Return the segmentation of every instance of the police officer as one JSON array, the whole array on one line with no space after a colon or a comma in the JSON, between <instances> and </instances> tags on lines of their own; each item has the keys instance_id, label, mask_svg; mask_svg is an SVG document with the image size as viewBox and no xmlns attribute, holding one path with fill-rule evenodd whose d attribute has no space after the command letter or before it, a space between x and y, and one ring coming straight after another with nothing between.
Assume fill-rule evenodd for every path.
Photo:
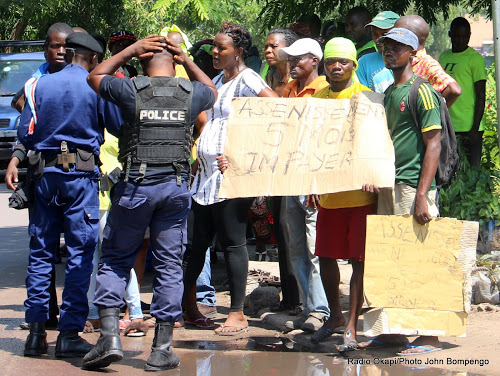
<instances>
[{"instance_id":1,"label":"police officer","mask_svg":"<svg viewBox=\"0 0 500 376\"><path fill-rule=\"evenodd\" d=\"M38 78L44 75L57 72L64 68L67 64L65 60L65 45L66 37L74 31L70 26L64 23L55 23L48 28L44 47L45 57L47 61L39 67L32 77ZM15 198L26 190L26 200L28 201L31 196L31 181L29 175L22 189L17 190L18 178L18 166L26 159L27 151L20 142L15 147L10 161L5 174L5 180L7 188L16 191L11 198ZM58 324L57 316L59 313L55 283L55 268L53 268L51 275L51 281L49 289L50 296L49 305L49 320L45 323L47 328L56 329ZM24 86L16 95L13 99L11 105L21 113L25 103ZM22 207L31 207L31 202L24 202L21 198L14 202ZM21 328L29 329L29 324L22 323ZM29 208L29 214L31 217L31 208ZM10 207L16 208L14 203L12 207L9 203Z\"/></svg>"},{"instance_id":2,"label":"police officer","mask_svg":"<svg viewBox=\"0 0 500 376\"><path fill-rule=\"evenodd\" d=\"M118 325L120 308L123 304L123 294L129 279L130 271L143 240L145 230L149 226L154 259L155 276L151 309L151 315L156 318L155 333L152 350L145 367L149 372L177 367L180 361L171 349L174 324L182 315L181 304L183 289L181 268L186 237L187 215L190 209L191 194L188 188L192 127L199 113L210 108L215 101L216 89L212 82L179 47L167 38L150 36L128 47L101 64L89 75L88 83L100 96L117 104L120 108L125 122L119 140L120 151L119 158L125 166L121 181L115 186L112 204L103 236L101 263L99 269L94 303L98 307L101 321L101 335L94 349L84 357L83 369L92 369L105 367L123 358ZM146 76L138 77L132 80L113 77L114 71L135 56L140 58ZM174 62L183 65L191 81L175 77Z\"/></svg>"},{"instance_id":3,"label":"police officer","mask_svg":"<svg viewBox=\"0 0 500 376\"><path fill-rule=\"evenodd\" d=\"M19 140L28 149L36 152L36 158L30 158L30 163L34 165L34 208L29 227L30 239L30 256L27 277L26 321L30 324L30 331L24 349L25 356L36 356L48 352L44 322L48 319L50 273L54 262L55 250L61 233L64 229L68 255L65 280L56 348L56 357L78 357L90 350L91 346L77 335L83 329L88 312L87 293L92 267L92 256L97 243L99 214L98 199L98 184L99 170L96 164L103 137L104 124L117 134L121 123L121 116L116 106L99 98L86 84L87 74L97 65L97 53L102 52L102 48L94 38L84 33L70 33L66 39L66 55L71 57L71 63L59 72L41 77L31 84L32 89L26 93L27 101L34 105L26 105L22 113L18 133Z\"/></svg>"}]
</instances>

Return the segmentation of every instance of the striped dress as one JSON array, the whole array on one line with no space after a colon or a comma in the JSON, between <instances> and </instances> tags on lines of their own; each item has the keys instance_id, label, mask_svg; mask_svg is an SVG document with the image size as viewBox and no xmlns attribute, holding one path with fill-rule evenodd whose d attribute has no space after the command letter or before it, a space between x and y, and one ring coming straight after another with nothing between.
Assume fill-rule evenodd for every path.
<instances>
[{"instance_id":1,"label":"striped dress","mask_svg":"<svg viewBox=\"0 0 500 376\"><path fill-rule=\"evenodd\" d=\"M223 73L219 74L213 80L218 91L218 97L212 109L208 110L208 120L199 139L197 150L197 156L199 163L198 171L192 186L193 200L201 205L210 205L225 200L218 197L220 187L223 177L218 167L216 157L223 154L227 128L227 120L231 109L231 105L233 98L240 97L255 97L264 89L269 87L260 76L251 69L245 69L240 73L227 83L223 84Z\"/></svg>"}]
</instances>

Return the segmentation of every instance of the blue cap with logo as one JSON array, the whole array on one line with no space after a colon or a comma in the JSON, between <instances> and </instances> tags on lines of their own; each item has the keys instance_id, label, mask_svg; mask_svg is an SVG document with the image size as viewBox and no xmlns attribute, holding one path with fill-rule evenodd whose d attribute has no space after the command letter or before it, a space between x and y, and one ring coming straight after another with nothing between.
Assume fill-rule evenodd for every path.
<instances>
[{"instance_id":1,"label":"blue cap with logo","mask_svg":"<svg viewBox=\"0 0 500 376\"><path fill-rule=\"evenodd\" d=\"M419 42L417 36L411 31L407 29L403 28L393 28L377 40L378 43L383 43L386 39L390 39L403 44L407 45L411 47L415 50L418 50Z\"/></svg>"}]
</instances>

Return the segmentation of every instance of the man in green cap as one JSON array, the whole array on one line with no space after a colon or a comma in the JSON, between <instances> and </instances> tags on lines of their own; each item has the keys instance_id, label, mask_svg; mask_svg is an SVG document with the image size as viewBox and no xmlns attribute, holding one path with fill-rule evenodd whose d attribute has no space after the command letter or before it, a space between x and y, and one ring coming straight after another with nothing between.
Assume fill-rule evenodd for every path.
<instances>
[{"instance_id":1,"label":"man in green cap","mask_svg":"<svg viewBox=\"0 0 500 376\"><path fill-rule=\"evenodd\" d=\"M359 60L359 67L356 73L360 83L368 87L375 92L382 93L394 82L394 78L392 72L385 67L381 51L382 51L382 46L377 43L378 39L394 27L395 22L399 19L399 15L391 11L383 11L376 15L365 27L371 29L371 33L372 39L377 45L378 51L362 56Z\"/></svg>"}]
</instances>

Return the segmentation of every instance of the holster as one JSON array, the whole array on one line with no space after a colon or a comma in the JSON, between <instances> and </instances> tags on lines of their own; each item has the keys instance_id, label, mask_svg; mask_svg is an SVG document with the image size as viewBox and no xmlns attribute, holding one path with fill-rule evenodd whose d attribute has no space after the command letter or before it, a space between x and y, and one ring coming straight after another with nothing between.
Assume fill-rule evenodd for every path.
<instances>
[{"instance_id":1,"label":"holster","mask_svg":"<svg viewBox=\"0 0 500 376\"><path fill-rule=\"evenodd\" d=\"M31 166L31 170L34 178L38 179L42 177L45 166L45 161L40 152L36 153L28 153L28 157L29 165Z\"/></svg>"}]
</instances>

